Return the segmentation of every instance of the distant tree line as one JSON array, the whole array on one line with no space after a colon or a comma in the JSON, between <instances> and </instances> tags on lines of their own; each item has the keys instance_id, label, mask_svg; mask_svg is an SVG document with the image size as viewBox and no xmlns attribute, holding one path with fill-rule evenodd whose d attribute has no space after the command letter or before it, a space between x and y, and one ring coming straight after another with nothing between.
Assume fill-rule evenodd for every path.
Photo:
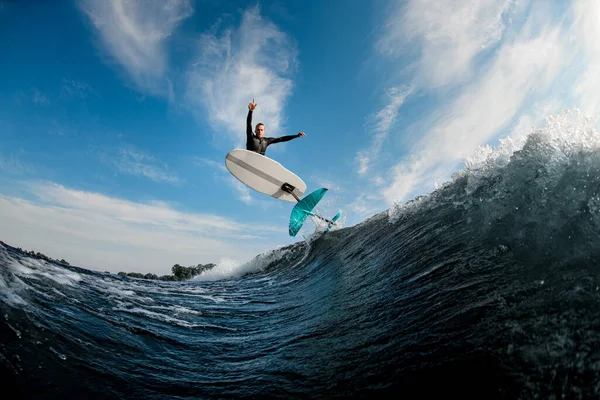
<instances>
[{"instance_id":1,"label":"distant tree line","mask_svg":"<svg viewBox=\"0 0 600 400\"><path fill-rule=\"evenodd\" d=\"M199 264L195 266L191 266L187 267L176 264L172 267L172 275L165 275L161 276L151 273L146 273L146 274L134 272L129 273L123 272L119 272L118 275L144 279L171 281L181 281L190 279L200 274L206 270L213 268L216 264L211 263L207 264Z\"/></svg>"},{"instance_id":2,"label":"distant tree line","mask_svg":"<svg viewBox=\"0 0 600 400\"><path fill-rule=\"evenodd\" d=\"M134 272L127 273L125 272L118 272L118 275L144 279L168 281L181 281L190 279L215 266L212 262L208 264L199 264L195 266L191 266L187 267L176 264L171 269L173 275L165 275L161 276L151 273L146 273L146 274ZM62 259L60 260L49 257L39 252L23 250L23 249L17 247L16 250L32 258L41 259L47 261L55 262L60 264L69 266L70 264L66 260Z\"/></svg>"},{"instance_id":3,"label":"distant tree line","mask_svg":"<svg viewBox=\"0 0 600 400\"><path fill-rule=\"evenodd\" d=\"M48 261L51 261L59 263L65 265L70 265L68 262L63 259L59 260L57 259L53 259L39 252L23 250L22 249L17 247L16 249L26 255L32 258L41 259Z\"/></svg>"}]
</instances>

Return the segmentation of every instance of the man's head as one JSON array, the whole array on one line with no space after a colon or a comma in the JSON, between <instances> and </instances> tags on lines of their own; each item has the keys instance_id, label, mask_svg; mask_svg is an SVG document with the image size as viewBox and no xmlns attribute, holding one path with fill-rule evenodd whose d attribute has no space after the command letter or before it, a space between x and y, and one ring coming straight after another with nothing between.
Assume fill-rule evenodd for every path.
<instances>
[{"instance_id":1,"label":"man's head","mask_svg":"<svg viewBox=\"0 0 600 400\"><path fill-rule=\"evenodd\" d=\"M265 132L265 128L263 123L258 123L256 126L255 131L255 135L256 133L257 137L261 138L263 137Z\"/></svg>"}]
</instances>

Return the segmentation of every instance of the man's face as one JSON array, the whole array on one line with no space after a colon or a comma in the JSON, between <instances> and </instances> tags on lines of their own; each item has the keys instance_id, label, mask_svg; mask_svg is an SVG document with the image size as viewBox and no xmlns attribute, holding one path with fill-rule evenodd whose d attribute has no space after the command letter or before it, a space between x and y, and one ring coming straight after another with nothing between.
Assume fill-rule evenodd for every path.
<instances>
[{"instance_id":1,"label":"man's face","mask_svg":"<svg viewBox=\"0 0 600 400\"><path fill-rule=\"evenodd\" d=\"M262 138L264 136L265 130L264 125L258 125L257 124L255 134L256 132L257 137Z\"/></svg>"}]
</instances>

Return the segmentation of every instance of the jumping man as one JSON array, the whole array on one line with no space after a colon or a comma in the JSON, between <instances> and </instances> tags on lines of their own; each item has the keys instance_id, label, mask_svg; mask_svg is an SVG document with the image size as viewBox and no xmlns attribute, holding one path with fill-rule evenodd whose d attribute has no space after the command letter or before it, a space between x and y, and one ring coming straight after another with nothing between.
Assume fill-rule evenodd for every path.
<instances>
[{"instance_id":1,"label":"jumping man","mask_svg":"<svg viewBox=\"0 0 600 400\"><path fill-rule=\"evenodd\" d=\"M304 131L294 135L284 136L277 138L264 137L265 127L263 123L257 123L254 134L252 128L252 114L257 105L253 100L248 106L249 110L247 118L247 138L246 149L264 155L268 146L275 143L285 142L305 135Z\"/></svg>"}]
</instances>

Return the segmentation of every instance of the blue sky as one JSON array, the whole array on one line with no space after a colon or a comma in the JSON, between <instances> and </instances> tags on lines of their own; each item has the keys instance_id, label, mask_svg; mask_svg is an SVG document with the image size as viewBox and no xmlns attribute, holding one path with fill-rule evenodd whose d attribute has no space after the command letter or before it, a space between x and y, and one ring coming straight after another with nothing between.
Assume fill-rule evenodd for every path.
<instances>
[{"instance_id":1,"label":"blue sky","mask_svg":"<svg viewBox=\"0 0 600 400\"><path fill-rule=\"evenodd\" d=\"M258 104L253 121L266 123L266 136L280 136L304 131L307 136L269 147L267 155L299 175L311 191L323 186L330 189L318 210L327 217L342 208L347 227L400 203L431 191L464 165L465 158L480 153L503 137L519 138L542 125L547 116L575 106L597 120L600 102L600 2L468 0L453 3L423 0L358 2L354 1L262 2L88 0L68 2L0 2L0 240L97 270L169 273L173 264L245 262L259 253L304 239L288 237L287 224L292 204L267 197L243 186L225 170L224 157L231 148L244 147L247 104L254 98Z\"/></svg>"}]
</instances>

